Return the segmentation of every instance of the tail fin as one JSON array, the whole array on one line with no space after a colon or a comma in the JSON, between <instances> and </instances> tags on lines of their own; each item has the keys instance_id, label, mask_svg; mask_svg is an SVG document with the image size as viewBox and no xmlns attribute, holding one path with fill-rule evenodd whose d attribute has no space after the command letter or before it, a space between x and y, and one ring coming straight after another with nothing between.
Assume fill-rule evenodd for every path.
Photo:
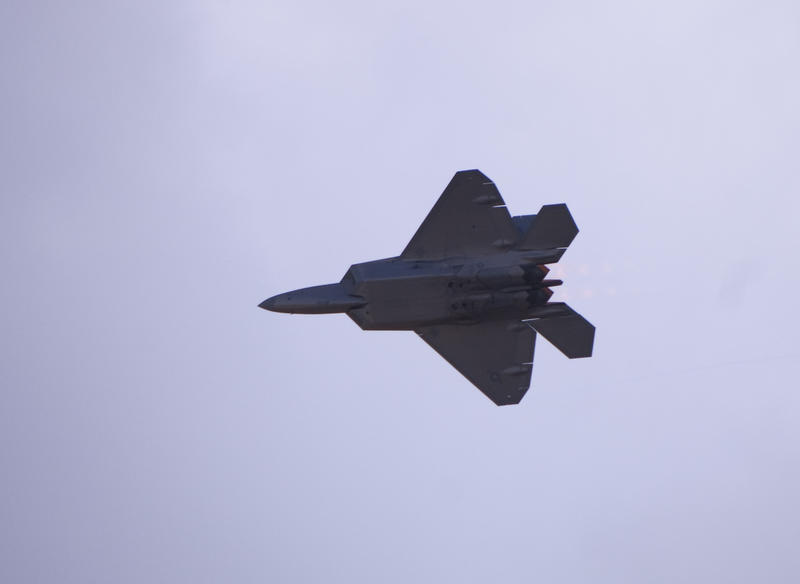
<instances>
[{"instance_id":1,"label":"tail fin","mask_svg":"<svg viewBox=\"0 0 800 584\"><path fill-rule=\"evenodd\" d=\"M569 358L580 358L592 356L595 327L580 315L564 303L557 315L525 321L539 333ZM554 306L561 303L553 303Z\"/></svg>"},{"instance_id":2,"label":"tail fin","mask_svg":"<svg viewBox=\"0 0 800 584\"><path fill-rule=\"evenodd\" d=\"M565 248L569 246L579 231L566 205L562 204L544 205L537 214L532 216L524 216L513 218L518 229L525 230L517 247L521 249L537 250L559 248Z\"/></svg>"}]
</instances>

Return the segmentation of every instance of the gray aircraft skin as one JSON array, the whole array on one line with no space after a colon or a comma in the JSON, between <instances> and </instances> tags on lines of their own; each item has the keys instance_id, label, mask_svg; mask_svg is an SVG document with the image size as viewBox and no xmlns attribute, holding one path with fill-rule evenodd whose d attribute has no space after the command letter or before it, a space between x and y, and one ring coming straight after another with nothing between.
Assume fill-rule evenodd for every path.
<instances>
[{"instance_id":1,"label":"gray aircraft skin","mask_svg":"<svg viewBox=\"0 0 800 584\"><path fill-rule=\"evenodd\" d=\"M550 302L551 287L563 284L560 280L546 279L549 264L557 262L579 231L565 204L544 205L536 215L511 216L495 184L477 169L457 172L400 256L352 265L339 283L308 287L274 296L258 305L273 312L312 314L345 313L364 330L410 330L416 333L497 405L518 404L529 388L537 331L569 358L591 357L595 327L564 303Z\"/></svg>"}]
</instances>

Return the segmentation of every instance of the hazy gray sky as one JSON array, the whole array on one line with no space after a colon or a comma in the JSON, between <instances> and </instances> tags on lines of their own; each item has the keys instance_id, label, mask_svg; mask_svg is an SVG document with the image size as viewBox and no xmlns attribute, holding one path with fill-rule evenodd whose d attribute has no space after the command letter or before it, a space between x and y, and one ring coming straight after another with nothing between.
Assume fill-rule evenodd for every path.
<instances>
[{"instance_id":1,"label":"hazy gray sky","mask_svg":"<svg viewBox=\"0 0 800 584\"><path fill-rule=\"evenodd\" d=\"M796 583L800 578L800 309L800 203L800 7L793 1L346 3L197 2L11 2L0 3L0 579L8 583L299 582ZM301 286L337 281L351 263L399 254L455 171L478 167L496 182L513 214L534 213L545 203L567 202L581 230L557 272L566 282L559 294L598 327L593 359L569 361L544 341L538 344L531 391L519 407L497 408L411 332L362 333L346 316L278 316L255 307L266 296Z\"/></svg>"}]
</instances>

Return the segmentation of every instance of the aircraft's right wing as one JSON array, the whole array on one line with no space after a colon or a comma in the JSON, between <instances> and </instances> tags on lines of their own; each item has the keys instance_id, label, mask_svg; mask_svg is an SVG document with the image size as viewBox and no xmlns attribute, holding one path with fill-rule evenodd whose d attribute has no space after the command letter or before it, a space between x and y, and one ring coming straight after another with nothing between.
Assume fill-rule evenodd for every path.
<instances>
[{"instance_id":1,"label":"aircraft's right wing","mask_svg":"<svg viewBox=\"0 0 800 584\"><path fill-rule=\"evenodd\" d=\"M522 321L501 321L487 321L476 324L430 326L416 330L417 334L497 405L518 404L529 388L536 332Z\"/></svg>"},{"instance_id":2,"label":"aircraft's right wing","mask_svg":"<svg viewBox=\"0 0 800 584\"><path fill-rule=\"evenodd\" d=\"M499 252L508 247L518 239L519 234L497 188L491 180L478 170L467 170L456 173L401 255L405 259L435 260L450 257L486 255Z\"/></svg>"}]
</instances>

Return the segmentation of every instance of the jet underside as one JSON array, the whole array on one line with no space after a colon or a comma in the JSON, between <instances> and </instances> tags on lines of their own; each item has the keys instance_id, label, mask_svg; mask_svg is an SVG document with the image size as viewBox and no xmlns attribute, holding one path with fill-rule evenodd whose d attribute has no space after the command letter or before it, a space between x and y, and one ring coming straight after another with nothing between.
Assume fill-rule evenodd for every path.
<instances>
[{"instance_id":1,"label":"jet underside","mask_svg":"<svg viewBox=\"0 0 800 584\"><path fill-rule=\"evenodd\" d=\"M529 387L537 331L570 358L591 356L595 327L565 304L550 302L551 288L563 282L547 278L549 264L557 262L578 231L566 205L546 205L535 215L511 217L495 185L478 170L458 172L400 256L352 265L339 283L296 290L267 299L259 306L277 312L306 313L345 313L364 330L413 330L497 405L518 404Z\"/></svg>"},{"instance_id":2,"label":"jet underside","mask_svg":"<svg viewBox=\"0 0 800 584\"><path fill-rule=\"evenodd\" d=\"M363 299L367 303L346 312L363 330L415 330L420 327L446 323L467 325L489 320L533 318L537 309L546 303L551 295L550 286L559 285L561 281L544 279L548 270L545 265L535 263L546 257L535 252L508 252L479 258L457 258L429 261L404 260L400 257L353 265L342 280L341 285L348 294Z\"/></svg>"}]
</instances>

